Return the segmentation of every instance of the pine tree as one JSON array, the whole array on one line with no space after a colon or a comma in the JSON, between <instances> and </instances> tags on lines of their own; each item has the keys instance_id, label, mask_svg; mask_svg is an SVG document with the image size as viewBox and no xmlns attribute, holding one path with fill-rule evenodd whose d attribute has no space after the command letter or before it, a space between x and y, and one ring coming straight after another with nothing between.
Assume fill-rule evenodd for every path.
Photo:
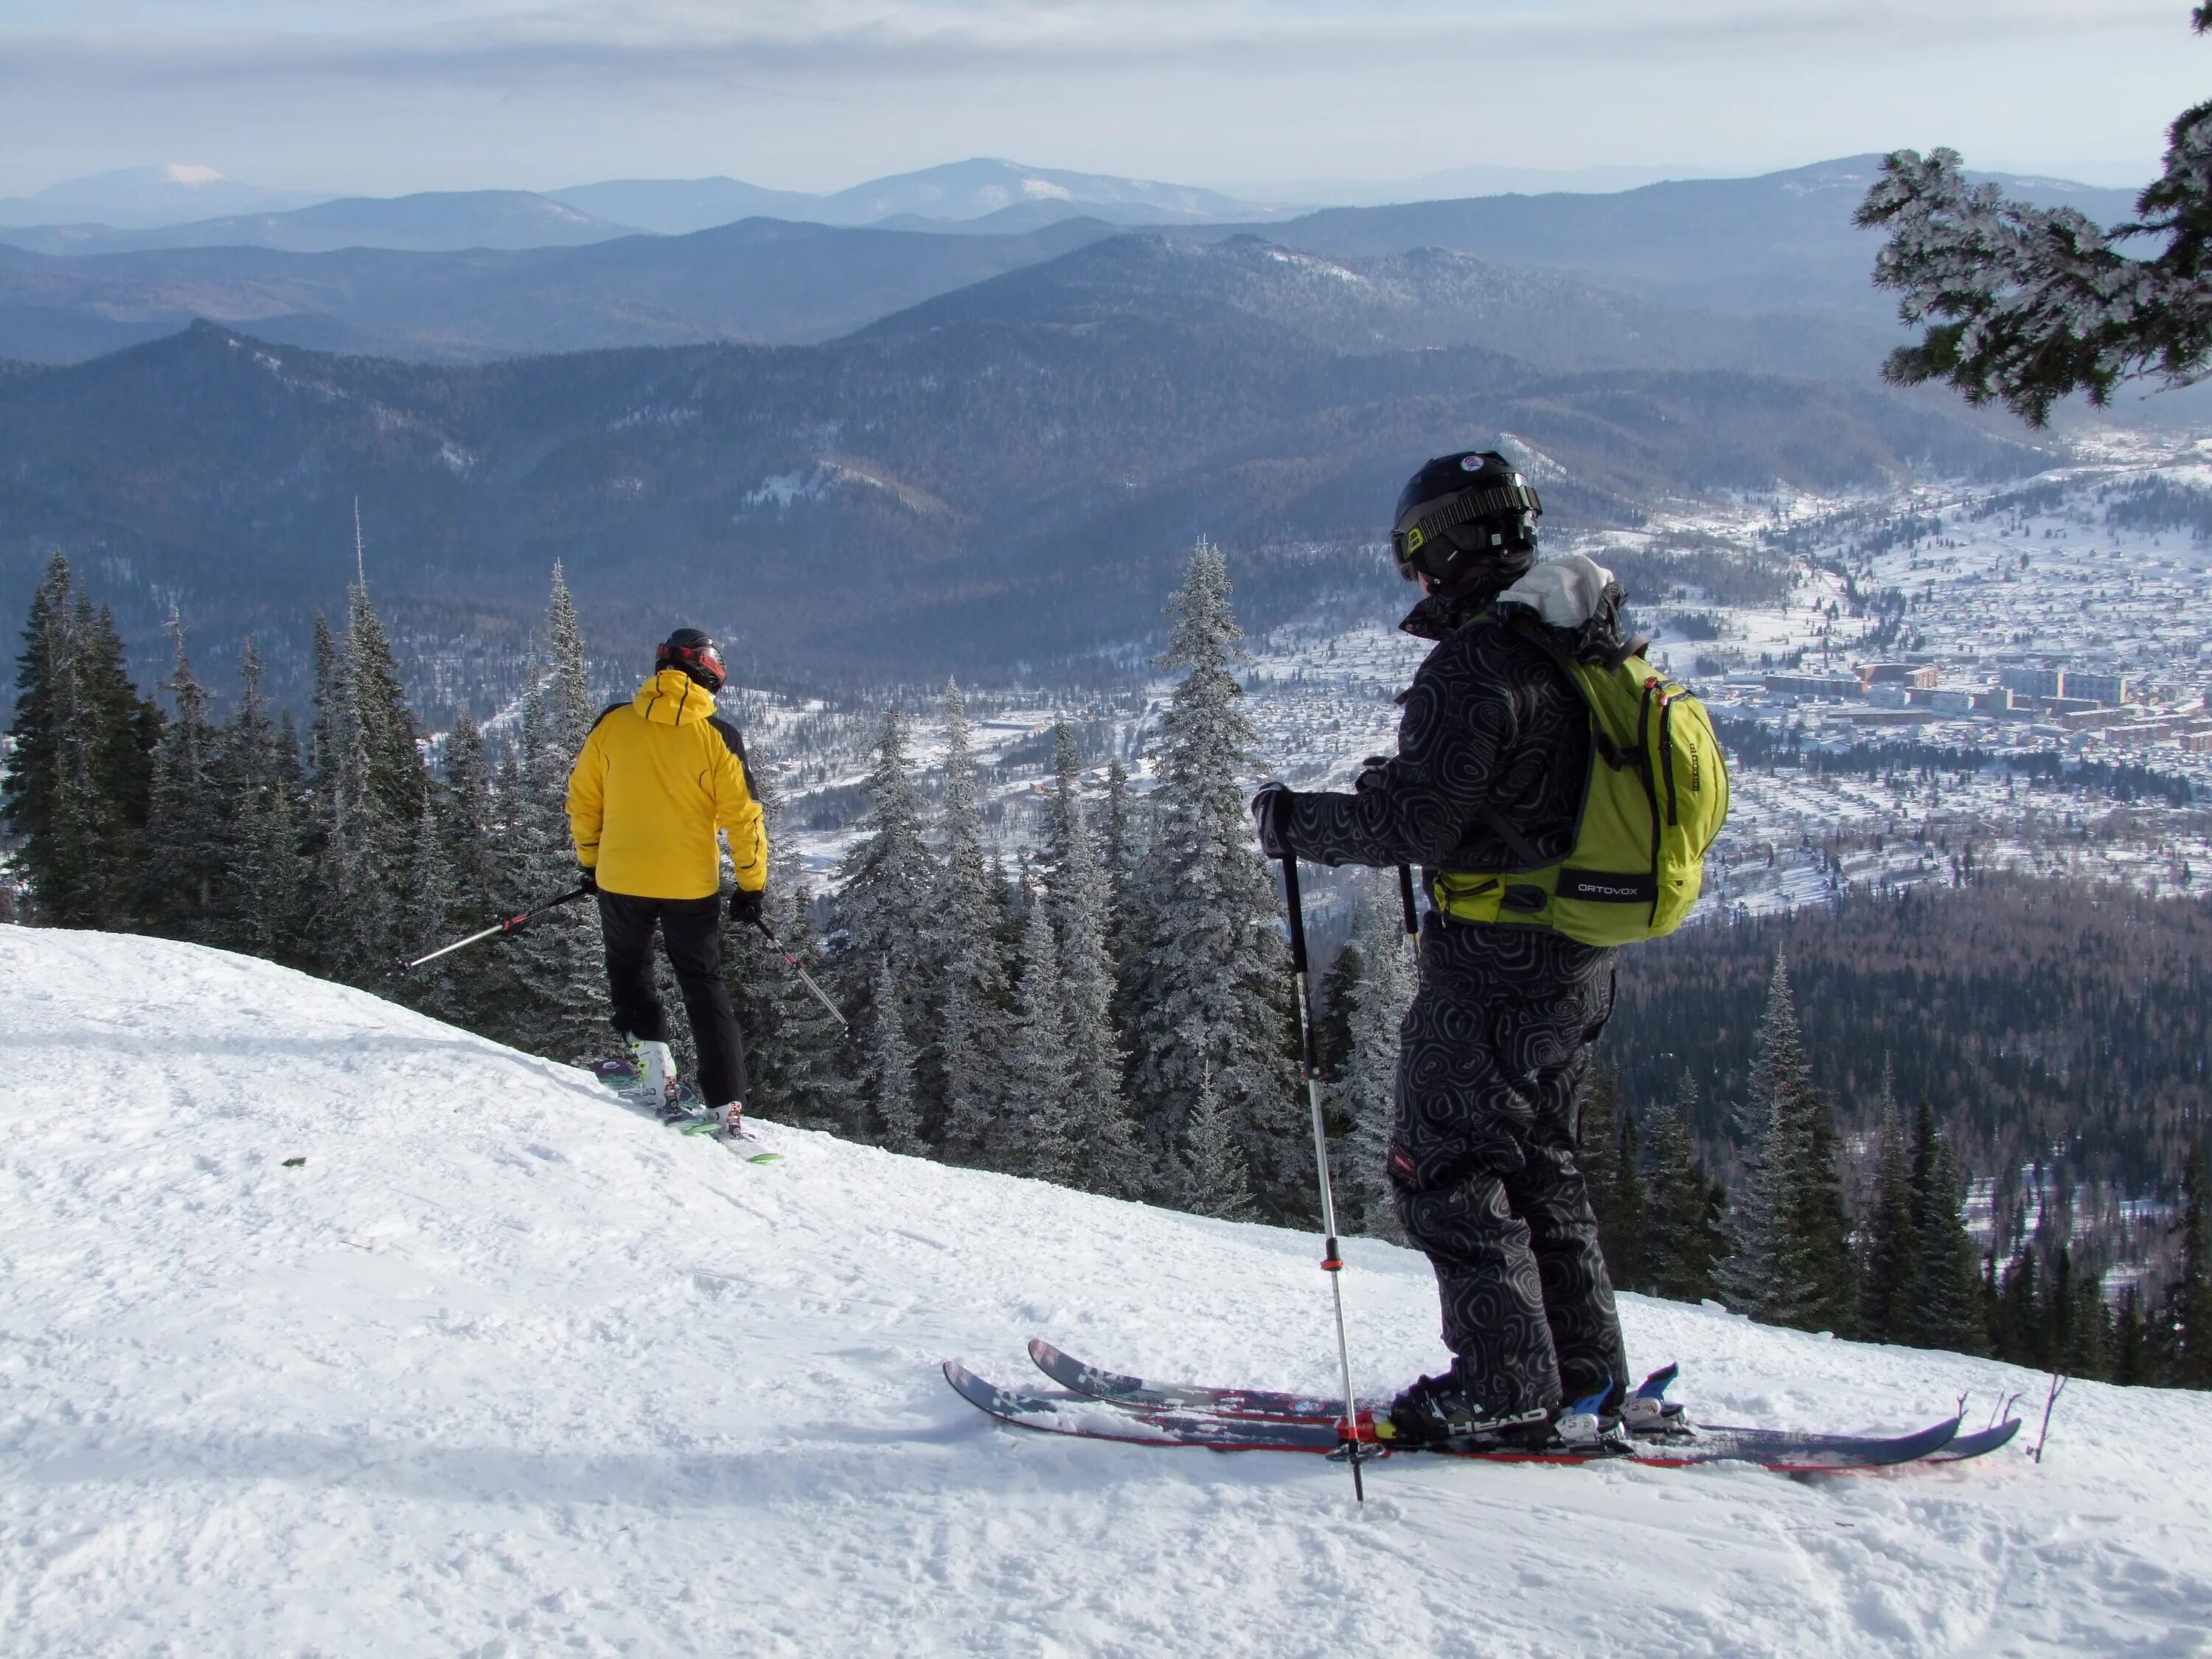
<instances>
[{"instance_id":1,"label":"pine tree","mask_svg":"<svg viewBox=\"0 0 2212 1659\"><path fill-rule=\"evenodd\" d=\"M33 596L18 668L16 708L10 732L16 745L0 796L11 830L23 839L15 858L28 884L33 918L46 925L118 928L128 927L138 890L140 846L150 795L151 753L162 726L158 706L139 698L125 671L123 646L110 614L76 587L65 559L56 555Z\"/></svg>"},{"instance_id":2,"label":"pine tree","mask_svg":"<svg viewBox=\"0 0 2212 1659\"><path fill-rule=\"evenodd\" d=\"M1911 1166L1917 1241L1914 1297L1899 1340L1912 1346L1976 1354L1988 1352L1990 1318L1975 1251L1963 1214L1964 1187L1951 1146L1936 1132L1930 1107L1923 1097L1917 1116Z\"/></svg>"},{"instance_id":3,"label":"pine tree","mask_svg":"<svg viewBox=\"0 0 2212 1659\"><path fill-rule=\"evenodd\" d=\"M546 654L533 665L520 714L518 744L522 796L510 813L511 860L519 866L515 890L533 904L575 885L579 865L565 811L568 775L595 720L580 632L560 565L556 563L549 602ZM512 940L510 953L524 1000L525 1046L553 1059L588 1062L614 1042L599 930L593 908L580 902L555 909ZM675 990L665 961L656 967L664 994ZM692 1065L692 1042L680 1040L676 1045L686 1066Z\"/></svg>"},{"instance_id":4,"label":"pine tree","mask_svg":"<svg viewBox=\"0 0 2212 1659\"><path fill-rule=\"evenodd\" d=\"M895 963L886 955L876 959L873 993L868 1014L871 1028L865 1085L873 1102L881 1145L893 1152L915 1156L926 1152L915 1097L913 1054L904 1033L904 1014Z\"/></svg>"},{"instance_id":5,"label":"pine tree","mask_svg":"<svg viewBox=\"0 0 2212 1659\"><path fill-rule=\"evenodd\" d=\"M1048 908L1040 895L1029 903L1023 931L1022 960L1006 1060L1010 1114L1021 1124L1019 1172L1059 1184L1072 1184L1079 1167L1076 1073L1069 1048L1058 946Z\"/></svg>"},{"instance_id":6,"label":"pine tree","mask_svg":"<svg viewBox=\"0 0 2212 1659\"><path fill-rule=\"evenodd\" d=\"M1638 1121L1632 1109L1621 1111L1611 1212L1615 1219L1616 1236L1607 1246L1606 1261L1614 1288L1641 1291L1648 1289L1650 1215L1648 1196L1642 1176Z\"/></svg>"},{"instance_id":7,"label":"pine tree","mask_svg":"<svg viewBox=\"0 0 2212 1659\"><path fill-rule=\"evenodd\" d=\"M867 1130L847 1069L842 1029L775 951L757 940L760 948L750 954L760 976L746 1005L756 1023L745 1026L755 1077L752 1087L764 1115L796 1125L864 1134ZM775 885L773 879L768 904L772 926L786 948L803 961L818 959L811 898L804 885L791 891L781 917L774 917Z\"/></svg>"},{"instance_id":8,"label":"pine tree","mask_svg":"<svg viewBox=\"0 0 2212 1659\"><path fill-rule=\"evenodd\" d=\"M1250 1218L1254 1206L1247 1167L1235 1135L1229 1109L1216 1087L1208 1057L1215 1049L1205 1031L1194 1030L1188 1036L1191 1051L1200 1057L1200 1081L1187 1119L1181 1163L1182 1182L1179 1196L1182 1207L1194 1213L1237 1221Z\"/></svg>"},{"instance_id":9,"label":"pine tree","mask_svg":"<svg viewBox=\"0 0 2212 1659\"><path fill-rule=\"evenodd\" d=\"M452 874L434 797L426 797L410 848L404 894L396 911L397 940L403 957L411 958L447 943L453 915ZM456 1006L453 978L456 966L452 958L445 958L426 969L416 970L402 983L405 999L416 1006L451 1019L464 1012Z\"/></svg>"},{"instance_id":10,"label":"pine tree","mask_svg":"<svg viewBox=\"0 0 2212 1659\"><path fill-rule=\"evenodd\" d=\"M64 733L80 718L70 632L73 580L66 558L56 552L32 596L16 672L14 717L8 732L13 745L9 765L0 777L0 804L11 833L21 840L15 861L27 882L32 903L42 909L58 904L68 864L76 849L57 839L56 822L63 774Z\"/></svg>"},{"instance_id":11,"label":"pine tree","mask_svg":"<svg viewBox=\"0 0 2212 1659\"><path fill-rule=\"evenodd\" d=\"M1121 1085L1125 1062L1114 1019L1116 975L1109 946L1110 892L1107 865L1100 859L1085 817L1079 790L1079 758L1072 731L1064 720L1055 730L1055 786L1047 821L1046 903L1057 933L1060 983L1066 1006L1066 1042L1073 1087L1070 1098L1076 1177L1080 1184L1110 1195L1136 1198L1150 1184L1139 1157Z\"/></svg>"},{"instance_id":12,"label":"pine tree","mask_svg":"<svg viewBox=\"0 0 2212 1659\"><path fill-rule=\"evenodd\" d=\"M1601 1250L1617 1289L1620 1287L1616 1265L1621 1242L1621 1224L1613 1210L1617 1190L1620 1121L1617 1074L1606 1073L1597 1075L1589 1085L1576 1126L1575 1166L1582 1179L1599 1236Z\"/></svg>"},{"instance_id":13,"label":"pine tree","mask_svg":"<svg viewBox=\"0 0 2212 1659\"><path fill-rule=\"evenodd\" d=\"M934 860L923 839L921 803L912 775L906 719L895 703L883 711L868 786L872 802L860 837L843 859L833 913L834 964L839 1001L857 1030L870 1033L869 1083L881 1096L883 1020L877 1016L876 999L887 983L896 1004L896 1021L903 1044L926 989L924 944L931 936ZM923 1129L912 1075L908 1076L908 1106L918 1115L913 1133L918 1149Z\"/></svg>"},{"instance_id":14,"label":"pine tree","mask_svg":"<svg viewBox=\"0 0 2212 1659\"><path fill-rule=\"evenodd\" d=\"M781 1121L865 1137L871 1132L844 1064L844 1032L758 928L732 927L725 938L725 979L746 1042L749 1078L748 1110ZM756 741L747 764L750 787L762 813L770 850L769 871L763 898L763 921L786 949L803 963L819 959L812 902L806 888L787 886L787 859L780 832L785 802L764 748Z\"/></svg>"},{"instance_id":15,"label":"pine tree","mask_svg":"<svg viewBox=\"0 0 2212 1659\"><path fill-rule=\"evenodd\" d=\"M1880 1145L1874 1189L1864 1230L1859 1309L1859 1334L1866 1340L1892 1342L1905 1341L1917 1312L1921 1245L1911 1177L1911 1163L1887 1066L1881 1101Z\"/></svg>"},{"instance_id":16,"label":"pine tree","mask_svg":"<svg viewBox=\"0 0 2212 1659\"><path fill-rule=\"evenodd\" d=\"M1750 1132L1747 1176L1731 1230L1734 1248L1723 1283L1735 1306L1771 1322L1847 1333L1856 1309L1848 1225L1836 1164L1837 1148L1831 1106L1810 1079L1785 966L1778 956L1770 984L1768 1006L1759 1030L1743 1124Z\"/></svg>"},{"instance_id":17,"label":"pine tree","mask_svg":"<svg viewBox=\"0 0 2212 1659\"><path fill-rule=\"evenodd\" d=\"M2140 1386L2154 1381L2149 1358L2139 1286L2131 1284L2122 1292L2112 1342L2111 1380L2117 1385Z\"/></svg>"},{"instance_id":18,"label":"pine tree","mask_svg":"<svg viewBox=\"0 0 2212 1659\"><path fill-rule=\"evenodd\" d=\"M2041 1370L2048 1364L2047 1333L2036 1253L2025 1240L2014 1252L2000 1278L1991 1324L1991 1342L1998 1358Z\"/></svg>"},{"instance_id":19,"label":"pine tree","mask_svg":"<svg viewBox=\"0 0 2212 1659\"><path fill-rule=\"evenodd\" d=\"M1117 757L1109 763L1101 854L1107 885L1109 925L1108 939L1109 952L1117 964L1127 957L1124 934L1130 911L1132 875L1137 854L1127 773Z\"/></svg>"},{"instance_id":20,"label":"pine tree","mask_svg":"<svg viewBox=\"0 0 2212 1659\"><path fill-rule=\"evenodd\" d=\"M1401 1027L1414 992L1413 975L1387 909L1370 901L1359 907L1346 957L1357 952L1361 970L1342 986L1346 1053L1330 1091L1336 1111L1351 1120L1336 1186L1340 1224L1352 1232L1403 1243L1404 1237L1387 1167L1394 1121Z\"/></svg>"},{"instance_id":21,"label":"pine tree","mask_svg":"<svg viewBox=\"0 0 2212 1659\"><path fill-rule=\"evenodd\" d=\"M2205 1155L2201 1146L2194 1146L2185 1162L2179 1207L2173 1227L2179 1242L2175 1276L2166 1291L2160 1318L2161 1347L2166 1363L2164 1381L2185 1389L2212 1389L2212 1188L2209 1188Z\"/></svg>"},{"instance_id":22,"label":"pine tree","mask_svg":"<svg viewBox=\"0 0 2212 1659\"><path fill-rule=\"evenodd\" d=\"M1008 1111L1008 1083L1004 1061L1008 1046L1008 987L1000 951L999 892L987 852L964 705L957 683L948 683L942 705L946 732L942 848L933 906L929 963L936 995L935 1075L941 1080L941 1151L950 1159L1005 1168L1027 1167L1030 1152L1016 1144L1018 1130Z\"/></svg>"},{"instance_id":23,"label":"pine tree","mask_svg":"<svg viewBox=\"0 0 2212 1659\"><path fill-rule=\"evenodd\" d=\"M173 610L170 621L174 654L172 677L166 684L175 705L154 756L137 916L141 926L153 933L202 942L222 942L234 898L231 889L234 849L228 844L233 802L222 787L217 735L208 717L209 694L195 676L186 653L180 617Z\"/></svg>"},{"instance_id":24,"label":"pine tree","mask_svg":"<svg viewBox=\"0 0 2212 1659\"><path fill-rule=\"evenodd\" d=\"M491 765L480 729L465 708L457 709L442 747L443 788L438 794L447 860L453 873L456 903L464 917L493 919L517 896L507 892L499 872L499 852Z\"/></svg>"},{"instance_id":25,"label":"pine tree","mask_svg":"<svg viewBox=\"0 0 2212 1659\"><path fill-rule=\"evenodd\" d=\"M1254 846L1239 780L1256 739L1237 702L1243 693L1231 672L1241 634L1231 613L1226 567L1218 550L1201 540L1170 611L1174 625L1163 665L1185 671L1160 724L1154 834L1133 915L1133 1095L1142 1104L1146 1136L1167 1162L1177 1151L1209 1144L1192 1122L1203 1093L1225 1118L1263 1214L1277 1219L1309 1218L1311 1171L1291 1103L1297 1091L1289 1054L1288 964L1267 866Z\"/></svg>"},{"instance_id":26,"label":"pine tree","mask_svg":"<svg viewBox=\"0 0 2212 1659\"><path fill-rule=\"evenodd\" d=\"M1716 1222L1716 1210L1725 1212L1725 1204L1715 1205L1712 1182L1698 1162L1693 1127L1696 1096L1694 1080L1686 1073L1675 1100L1651 1114L1645 1149L1649 1175L1646 1280L1652 1294L1680 1301L1701 1301L1717 1293L1717 1268L1727 1251L1728 1239Z\"/></svg>"},{"instance_id":27,"label":"pine tree","mask_svg":"<svg viewBox=\"0 0 2212 1659\"><path fill-rule=\"evenodd\" d=\"M261 687L264 667L251 634L240 649L240 702L235 717L222 733L222 785L230 799L228 854L234 900L228 908L222 943L234 949L271 959L289 961L295 958L306 876L301 854L295 795L299 783L296 752L289 723L272 726Z\"/></svg>"},{"instance_id":28,"label":"pine tree","mask_svg":"<svg viewBox=\"0 0 2212 1659\"><path fill-rule=\"evenodd\" d=\"M2077 1264L2070 1243L2061 1243L2053 1255L2045 1297L2045 1348L2054 1369L2068 1376L2099 1379L2109 1374L2110 1316L2101 1297L2099 1276Z\"/></svg>"}]
</instances>

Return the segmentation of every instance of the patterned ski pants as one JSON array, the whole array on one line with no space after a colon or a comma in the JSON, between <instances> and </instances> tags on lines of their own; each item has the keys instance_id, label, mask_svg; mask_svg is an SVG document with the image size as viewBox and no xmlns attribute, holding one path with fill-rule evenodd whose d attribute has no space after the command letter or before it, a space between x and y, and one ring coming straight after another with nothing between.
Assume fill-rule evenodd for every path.
<instances>
[{"instance_id":1,"label":"patterned ski pants","mask_svg":"<svg viewBox=\"0 0 2212 1659\"><path fill-rule=\"evenodd\" d=\"M1532 930L1449 924L1431 913L1421 937L1421 984L1403 1024L1389 1170L1407 1237L1430 1257L1439 1285L1444 1338L1469 1389L1498 1412L1556 1406L1611 1384L1617 1401L1626 1387L1625 1348L1589 1197L1574 1156L1581 1099L1590 1066L1590 1048L1610 1011L1610 953Z\"/></svg>"}]
</instances>

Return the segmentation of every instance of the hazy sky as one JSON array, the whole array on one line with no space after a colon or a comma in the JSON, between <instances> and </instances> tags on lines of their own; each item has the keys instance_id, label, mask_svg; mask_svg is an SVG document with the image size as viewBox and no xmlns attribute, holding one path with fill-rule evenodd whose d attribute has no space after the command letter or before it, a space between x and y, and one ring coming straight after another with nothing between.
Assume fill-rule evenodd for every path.
<instances>
[{"instance_id":1,"label":"hazy sky","mask_svg":"<svg viewBox=\"0 0 2212 1659\"><path fill-rule=\"evenodd\" d=\"M2212 39L2190 35L2185 0L1482 0L1453 5L1413 0L591 0L574 4L478 0L5 0L0 6L0 194L86 173L157 161L203 161L249 183L372 193L486 185L546 188L610 177L730 174L769 185L821 190L971 155L1202 184L1298 178L1395 178L1484 162L1528 167L1664 163L1746 173L1893 146L1954 144L1976 166L2131 183L2154 171L2166 121L2212 91Z\"/></svg>"}]
</instances>

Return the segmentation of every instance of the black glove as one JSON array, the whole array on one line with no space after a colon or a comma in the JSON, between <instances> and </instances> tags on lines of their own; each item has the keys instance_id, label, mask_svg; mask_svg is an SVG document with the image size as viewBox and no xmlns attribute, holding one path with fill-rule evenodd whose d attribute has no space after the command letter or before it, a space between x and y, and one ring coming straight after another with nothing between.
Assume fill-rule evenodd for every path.
<instances>
[{"instance_id":1,"label":"black glove","mask_svg":"<svg viewBox=\"0 0 2212 1659\"><path fill-rule=\"evenodd\" d=\"M764 915L765 890L746 890L740 888L733 891L730 899L730 917L732 921L757 928L763 926Z\"/></svg>"},{"instance_id":2,"label":"black glove","mask_svg":"<svg viewBox=\"0 0 2212 1659\"><path fill-rule=\"evenodd\" d=\"M1385 770L1391 757L1379 755L1365 757L1361 763L1361 768L1355 779L1353 787L1356 793L1381 787L1385 781Z\"/></svg>"},{"instance_id":3,"label":"black glove","mask_svg":"<svg viewBox=\"0 0 2212 1659\"><path fill-rule=\"evenodd\" d=\"M1270 859L1286 860L1293 856L1289 838L1290 818L1295 795L1282 782L1272 781L1263 785L1251 799L1250 807L1262 852Z\"/></svg>"},{"instance_id":4,"label":"black glove","mask_svg":"<svg viewBox=\"0 0 2212 1659\"><path fill-rule=\"evenodd\" d=\"M598 890L595 870L590 867L580 867L577 884L585 893L596 893Z\"/></svg>"}]
</instances>

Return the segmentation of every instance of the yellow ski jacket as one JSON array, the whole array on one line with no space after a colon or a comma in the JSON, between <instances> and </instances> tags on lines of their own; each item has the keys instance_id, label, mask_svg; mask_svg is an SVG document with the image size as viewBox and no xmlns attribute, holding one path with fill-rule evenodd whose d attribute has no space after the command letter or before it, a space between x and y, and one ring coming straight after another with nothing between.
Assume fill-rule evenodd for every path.
<instances>
[{"instance_id":1,"label":"yellow ski jacket","mask_svg":"<svg viewBox=\"0 0 2212 1659\"><path fill-rule=\"evenodd\" d=\"M717 717L713 696L679 670L663 669L643 685L632 701L611 706L597 720L571 771L566 806L578 859L606 892L675 900L707 897L719 890L718 829L726 835L738 887L757 892L766 884L768 848L761 810L749 787L742 738L734 725Z\"/></svg>"}]
</instances>

